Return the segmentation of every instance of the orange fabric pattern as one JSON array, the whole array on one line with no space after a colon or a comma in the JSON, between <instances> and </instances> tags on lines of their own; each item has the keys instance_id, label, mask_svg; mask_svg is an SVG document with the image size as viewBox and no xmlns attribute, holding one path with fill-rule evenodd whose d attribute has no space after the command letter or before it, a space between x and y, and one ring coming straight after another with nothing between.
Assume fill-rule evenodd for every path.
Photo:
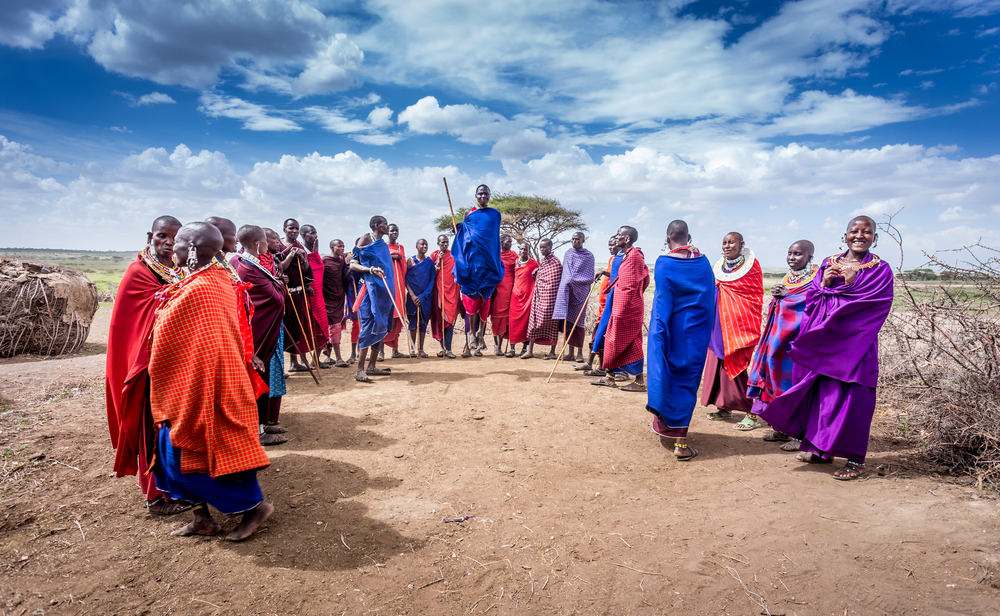
<instances>
[{"instance_id":1,"label":"orange fabric pattern","mask_svg":"<svg viewBox=\"0 0 1000 616\"><path fill-rule=\"evenodd\" d=\"M247 350L239 322L242 307L238 305L228 273L214 264L165 289L165 301L158 310L153 330L149 365L151 410L155 423L171 422L171 443L182 450L181 469L184 473L205 472L214 477L269 466L269 460L259 442L255 387L251 378L257 374L246 362Z\"/></svg>"},{"instance_id":2,"label":"orange fabric pattern","mask_svg":"<svg viewBox=\"0 0 1000 616\"><path fill-rule=\"evenodd\" d=\"M607 299L610 288L610 275L608 276L602 276L602 280L599 289L598 297L599 305L599 309L597 313L597 321L600 321ZM606 270L610 274L615 256L609 258Z\"/></svg>"},{"instance_id":3,"label":"orange fabric pattern","mask_svg":"<svg viewBox=\"0 0 1000 616\"><path fill-rule=\"evenodd\" d=\"M398 260L392 259L395 290L394 291L395 305L393 311L394 324L392 329L383 340L386 346L394 349L398 349L400 335L405 314L401 315L395 308L405 312L407 294L405 280L407 268L405 250L401 244L387 244L391 256L397 254L402 257Z\"/></svg>"},{"instance_id":4,"label":"orange fabric pattern","mask_svg":"<svg viewBox=\"0 0 1000 616\"><path fill-rule=\"evenodd\" d=\"M441 269L435 279L435 307L440 306L441 302L443 284L444 312L444 318L449 323L455 323L459 312L459 304L461 303L460 288L454 277L454 258L449 250L443 257ZM440 251L436 250L428 256L436 263Z\"/></svg>"},{"instance_id":5,"label":"orange fabric pattern","mask_svg":"<svg viewBox=\"0 0 1000 616\"><path fill-rule=\"evenodd\" d=\"M738 279L733 281L716 280L718 295L718 307L725 352L724 365L725 370L730 379L734 379L749 367L756 346L760 336L763 305L763 287L762 268L756 259L748 272Z\"/></svg>"}]
</instances>

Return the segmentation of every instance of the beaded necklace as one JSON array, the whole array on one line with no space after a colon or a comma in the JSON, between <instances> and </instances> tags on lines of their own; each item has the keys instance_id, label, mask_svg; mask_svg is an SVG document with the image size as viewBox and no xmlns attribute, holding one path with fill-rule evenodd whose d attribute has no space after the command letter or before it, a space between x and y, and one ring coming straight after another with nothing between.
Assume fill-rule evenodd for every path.
<instances>
[{"instance_id":1,"label":"beaded necklace","mask_svg":"<svg viewBox=\"0 0 1000 616\"><path fill-rule=\"evenodd\" d=\"M782 284L787 288L796 288L802 286L812 280L818 271L818 267L814 266L808 266L800 270L791 270L783 277Z\"/></svg>"},{"instance_id":2,"label":"beaded necklace","mask_svg":"<svg viewBox=\"0 0 1000 616\"><path fill-rule=\"evenodd\" d=\"M213 267L217 266L218 262L213 258L209 263L183 276L177 281L164 287L154 295L156 299L164 303L168 301L185 286L198 275L199 275Z\"/></svg>"},{"instance_id":3,"label":"beaded necklace","mask_svg":"<svg viewBox=\"0 0 1000 616\"><path fill-rule=\"evenodd\" d=\"M215 259L225 270L229 276L231 280L235 283L242 282L238 275L236 271L230 263L217 255Z\"/></svg>"},{"instance_id":4,"label":"beaded necklace","mask_svg":"<svg viewBox=\"0 0 1000 616\"><path fill-rule=\"evenodd\" d=\"M691 245L686 245L671 250L666 254L671 254L683 251L687 251L689 253L689 257L696 257L701 255L700 251L695 246Z\"/></svg>"},{"instance_id":5,"label":"beaded necklace","mask_svg":"<svg viewBox=\"0 0 1000 616\"><path fill-rule=\"evenodd\" d=\"M240 260L244 262L252 265L259 269L268 276L271 280L279 285L284 284L277 278L265 267L263 265L258 258L248 253L242 253L239 257Z\"/></svg>"},{"instance_id":6,"label":"beaded necklace","mask_svg":"<svg viewBox=\"0 0 1000 616\"><path fill-rule=\"evenodd\" d=\"M729 259L728 257L724 257L725 261L722 267L722 271L726 273L731 273L737 270L744 264L745 260L745 255L741 254L737 259Z\"/></svg>"},{"instance_id":7,"label":"beaded necklace","mask_svg":"<svg viewBox=\"0 0 1000 616\"><path fill-rule=\"evenodd\" d=\"M175 267L171 268L164 265L159 261L151 246L147 245L142 251L138 253L138 258L157 275L163 280L169 284L179 281L183 274L180 268Z\"/></svg>"},{"instance_id":8,"label":"beaded necklace","mask_svg":"<svg viewBox=\"0 0 1000 616\"><path fill-rule=\"evenodd\" d=\"M830 263L844 269L846 269L858 271L871 268L876 267L882 262L879 256L872 254L872 259L866 263L855 264L851 263L844 263L840 261L843 255L835 255L830 257Z\"/></svg>"}]
</instances>

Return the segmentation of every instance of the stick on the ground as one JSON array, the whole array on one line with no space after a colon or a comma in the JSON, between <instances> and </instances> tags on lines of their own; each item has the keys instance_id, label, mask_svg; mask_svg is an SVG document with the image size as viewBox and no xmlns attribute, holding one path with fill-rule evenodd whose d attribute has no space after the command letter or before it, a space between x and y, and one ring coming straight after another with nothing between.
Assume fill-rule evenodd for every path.
<instances>
[{"instance_id":1,"label":"stick on the ground","mask_svg":"<svg viewBox=\"0 0 1000 616\"><path fill-rule=\"evenodd\" d=\"M568 345L570 337L571 337L582 315L585 311L590 298L597 284L591 284L587 298L583 304L573 325L568 334L564 333L564 343L555 363L545 383L549 383L553 375L555 370L560 362Z\"/></svg>"},{"instance_id":2,"label":"stick on the ground","mask_svg":"<svg viewBox=\"0 0 1000 616\"><path fill-rule=\"evenodd\" d=\"M389 294L392 303L394 308L398 314L402 315L403 313L399 309L396 303L393 291L389 286L386 277L380 277L382 280ZM409 337L407 333L408 348L411 352L413 347L409 347ZM405 322L405 319L400 319ZM408 325L407 327L407 331L408 333Z\"/></svg>"}]
</instances>

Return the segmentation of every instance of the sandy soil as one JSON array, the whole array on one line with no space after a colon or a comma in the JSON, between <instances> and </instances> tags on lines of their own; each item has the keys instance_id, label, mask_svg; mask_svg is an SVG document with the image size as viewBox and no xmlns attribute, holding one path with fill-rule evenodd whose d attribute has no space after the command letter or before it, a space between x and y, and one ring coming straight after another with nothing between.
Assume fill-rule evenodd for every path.
<instances>
[{"instance_id":1,"label":"sandy soil","mask_svg":"<svg viewBox=\"0 0 1000 616\"><path fill-rule=\"evenodd\" d=\"M252 539L237 545L215 538L174 538L168 532L188 522L190 513L164 519L147 515L133 478L113 479L103 397L104 342L108 308L102 308L89 346L73 358L4 360L1 395L0 612L7 614L576 614L846 614L996 614L1000 599L997 499L963 484L900 472L898 452L875 452L869 468L882 465L886 474L844 484L830 479L831 467L799 464L755 433L739 433L729 424L706 421L703 408L697 411L692 440L702 453L690 463L678 463L650 429L643 396L593 387L565 366L545 385L551 361L501 358L390 360L394 375L370 386L354 383L349 370L325 369L318 388L306 374L291 377L282 417L292 442L269 451L273 464L259 479L276 512ZM461 524L442 519L475 515Z\"/></svg>"}]
</instances>

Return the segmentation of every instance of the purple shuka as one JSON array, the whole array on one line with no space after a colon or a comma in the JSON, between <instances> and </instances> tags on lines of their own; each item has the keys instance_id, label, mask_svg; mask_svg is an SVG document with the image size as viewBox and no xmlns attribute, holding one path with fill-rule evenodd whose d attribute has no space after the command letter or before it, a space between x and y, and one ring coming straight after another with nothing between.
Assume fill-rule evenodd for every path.
<instances>
[{"instance_id":1,"label":"purple shuka","mask_svg":"<svg viewBox=\"0 0 1000 616\"><path fill-rule=\"evenodd\" d=\"M564 256L562 273L552 317L554 319L569 319L568 329L579 318L579 324L586 323L586 310L585 302L595 277L595 257L589 250L570 248Z\"/></svg>"},{"instance_id":2,"label":"purple shuka","mask_svg":"<svg viewBox=\"0 0 1000 616\"><path fill-rule=\"evenodd\" d=\"M826 457L843 457L856 462L863 462L866 456L871 424L875 407L875 389L878 377L878 334L890 311L893 299L893 272L884 261L859 271L851 285L845 285L842 278L835 279L830 287L821 287L822 276L831 263L829 258L824 261L807 294L805 312L799 334L788 352L794 362L793 386L769 404L760 416L777 429L803 441L800 450ZM868 252L862 264L870 263L879 258Z\"/></svg>"}]
</instances>

